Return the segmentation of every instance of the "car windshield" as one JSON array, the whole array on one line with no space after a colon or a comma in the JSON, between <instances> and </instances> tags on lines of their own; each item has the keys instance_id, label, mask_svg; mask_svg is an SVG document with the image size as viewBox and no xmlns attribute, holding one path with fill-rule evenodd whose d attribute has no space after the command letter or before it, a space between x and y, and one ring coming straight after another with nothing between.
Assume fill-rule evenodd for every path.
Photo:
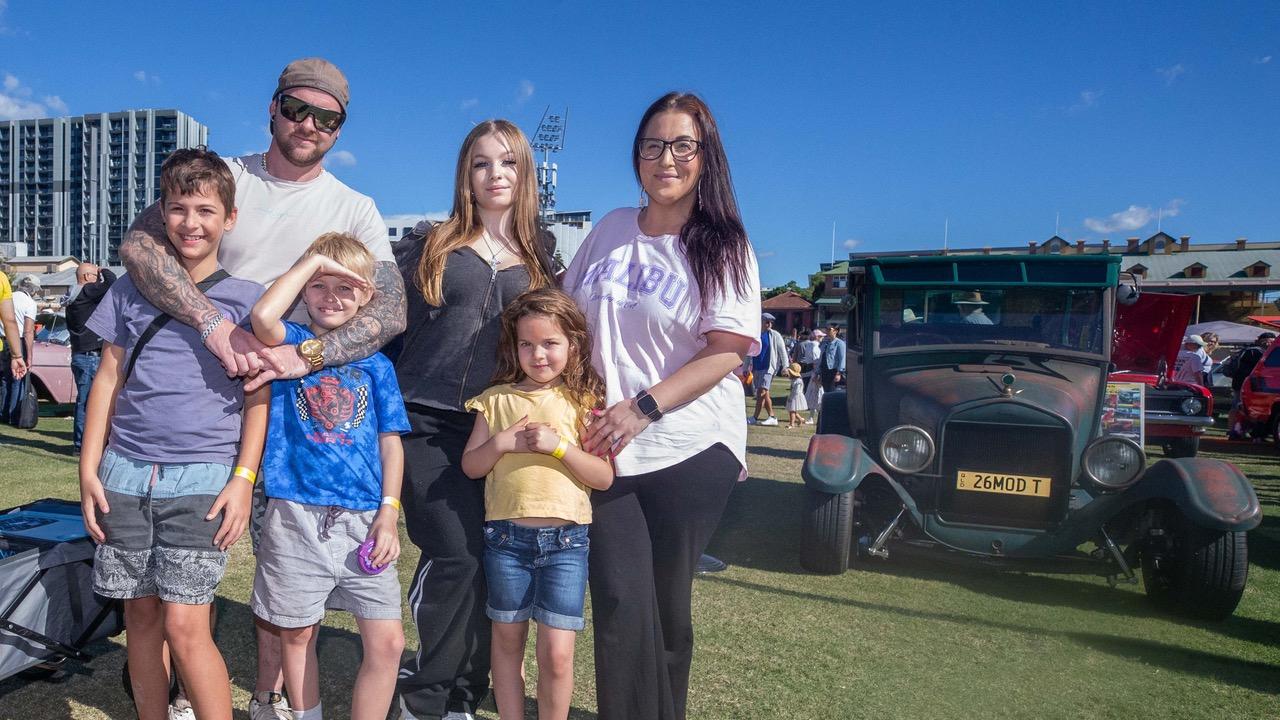
<instances>
[{"instance_id":1,"label":"car windshield","mask_svg":"<svg viewBox=\"0 0 1280 720\"><path fill-rule=\"evenodd\" d=\"M880 290L879 348L965 344L1023 345L1070 350L1099 355L1103 353L1103 295L1100 289L1016 288L993 289L981 287L962 288L912 289L887 288Z\"/></svg>"},{"instance_id":2,"label":"car windshield","mask_svg":"<svg viewBox=\"0 0 1280 720\"><path fill-rule=\"evenodd\" d=\"M69 344L69 332L64 319L61 315L50 313L39 313L36 318L36 323L39 327L35 337L37 341L64 344Z\"/></svg>"}]
</instances>

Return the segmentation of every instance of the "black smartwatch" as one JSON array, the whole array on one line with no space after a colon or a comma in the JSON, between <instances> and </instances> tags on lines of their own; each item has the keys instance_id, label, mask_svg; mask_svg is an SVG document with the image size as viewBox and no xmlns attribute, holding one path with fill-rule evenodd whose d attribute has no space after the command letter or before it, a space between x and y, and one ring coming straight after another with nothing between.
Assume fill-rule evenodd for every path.
<instances>
[{"instance_id":1,"label":"black smartwatch","mask_svg":"<svg viewBox=\"0 0 1280 720\"><path fill-rule=\"evenodd\" d=\"M661 419L663 414L654 398L646 390L642 390L635 396L636 404L641 413L647 417L651 422L655 422Z\"/></svg>"}]
</instances>

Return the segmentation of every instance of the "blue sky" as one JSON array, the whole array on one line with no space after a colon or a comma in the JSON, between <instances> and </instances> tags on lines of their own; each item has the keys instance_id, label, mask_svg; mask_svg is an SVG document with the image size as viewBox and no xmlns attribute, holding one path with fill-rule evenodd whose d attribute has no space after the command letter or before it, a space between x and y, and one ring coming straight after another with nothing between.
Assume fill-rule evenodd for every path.
<instances>
[{"instance_id":1,"label":"blue sky","mask_svg":"<svg viewBox=\"0 0 1280 720\"><path fill-rule=\"evenodd\" d=\"M0 0L0 119L176 106L210 127L212 148L231 155L266 147L266 107L280 69L295 56L323 55L343 67L352 84L351 116L329 168L349 184L374 198L383 214L440 212L449 206L456 147L475 121L506 116L532 133L545 107L570 108L565 151L559 154L559 208L605 211L638 201L628 155L635 124L648 103L668 89L693 90L706 98L720 121L748 231L758 251L765 286L800 280L830 258L834 222L837 252L940 247L946 221L952 247L1023 245L1058 232L1069 240L1150 236L1162 214L1164 231L1200 242L1280 241L1280 6L1273 2L1237 3L612 3L274 3L144 4Z\"/></svg>"}]
</instances>

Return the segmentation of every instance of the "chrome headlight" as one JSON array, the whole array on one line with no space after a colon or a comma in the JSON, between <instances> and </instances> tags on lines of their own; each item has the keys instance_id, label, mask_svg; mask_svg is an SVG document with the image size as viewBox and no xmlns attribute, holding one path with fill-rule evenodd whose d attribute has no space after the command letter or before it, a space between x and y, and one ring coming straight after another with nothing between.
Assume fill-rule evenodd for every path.
<instances>
[{"instance_id":1,"label":"chrome headlight","mask_svg":"<svg viewBox=\"0 0 1280 720\"><path fill-rule=\"evenodd\" d=\"M1131 439L1117 436L1111 436L1097 439L1087 447L1083 456L1083 468L1085 476L1099 489L1110 491L1124 490L1138 480L1145 468L1145 455L1141 447Z\"/></svg>"},{"instance_id":2,"label":"chrome headlight","mask_svg":"<svg viewBox=\"0 0 1280 720\"><path fill-rule=\"evenodd\" d=\"M1188 397L1181 402L1180 407L1181 411L1187 415L1199 415L1204 408L1204 403L1199 397Z\"/></svg>"},{"instance_id":3,"label":"chrome headlight","mask_svg":"<svg viewBox=\"0 0 1280 720\"><path fill-rule=\"evenodd\" d=\"M890 429L882 437L880 445L880 455L885 464L892 470L908 474L918 472L928 466L934 456L934 443L928 433L919 427L907 425L902 425Z\"/></svg>"}]
</instances>

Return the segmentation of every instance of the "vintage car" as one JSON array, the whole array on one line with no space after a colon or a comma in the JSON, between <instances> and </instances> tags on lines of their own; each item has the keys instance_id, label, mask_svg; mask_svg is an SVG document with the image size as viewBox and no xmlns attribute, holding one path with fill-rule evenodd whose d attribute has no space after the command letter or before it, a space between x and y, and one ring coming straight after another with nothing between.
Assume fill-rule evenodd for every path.
<instances>
[{"instance_id":1,"label":"vintage car","mask_svg":"<svg viewBox=\"0 0 1280 720\"><path fill-rule=\"evenodd\" d=\"M64 316L59 313L42 313L37 314L36 323L38 328L33 347L33 361L30 371L38 396L42 399L58 404L74 403L76 398L76 389L70 367L70 339Z\"/></svg>"},{"instance_id":2,"label":"vintage car","mask_svg":"<svg viewBox=\"0 0 1280 720\"><path fill-rule=\"evenodd\" d=\"M1205 458L1166 458L1148 465L1143 447L1129 437L1105 434L1102 419L1111 363L1114 311L1118 295L1131 302L1137 288L1119 284L1119 256L1011 256L868 258L850 263L846 391L827 393L802 471L806 489L800 544L801 565L816 572L840 573L857 560L923 551L1026 570L1087 572L1135 583L1140 570L1148 596L1161 606L1208 618L1226 618L1237 606L1247 578L1246 531L1260 524L1261 511L1252 484L1233 464Z\"/></svg>"},{"instance_id":3,"label":"vintage car","mask_svg":"<svg viewBox=\"0 0 1280 720\"><path fill-rule=\"evenodd\" d=\"M1193 457L1197 454L1201 437L1214 423L1214 397L1210 389L1197 384L1173 381L1173 372L1189 319L1196 303L1196 296L1142 292L1132 303L1117 304L1112 361L1117 370L1111 374L1111 380L1121 382L1141 382L1146 386L1144 423L1146 444L1159 445L1167 457Z\"/></svg>"}]
</instances>

